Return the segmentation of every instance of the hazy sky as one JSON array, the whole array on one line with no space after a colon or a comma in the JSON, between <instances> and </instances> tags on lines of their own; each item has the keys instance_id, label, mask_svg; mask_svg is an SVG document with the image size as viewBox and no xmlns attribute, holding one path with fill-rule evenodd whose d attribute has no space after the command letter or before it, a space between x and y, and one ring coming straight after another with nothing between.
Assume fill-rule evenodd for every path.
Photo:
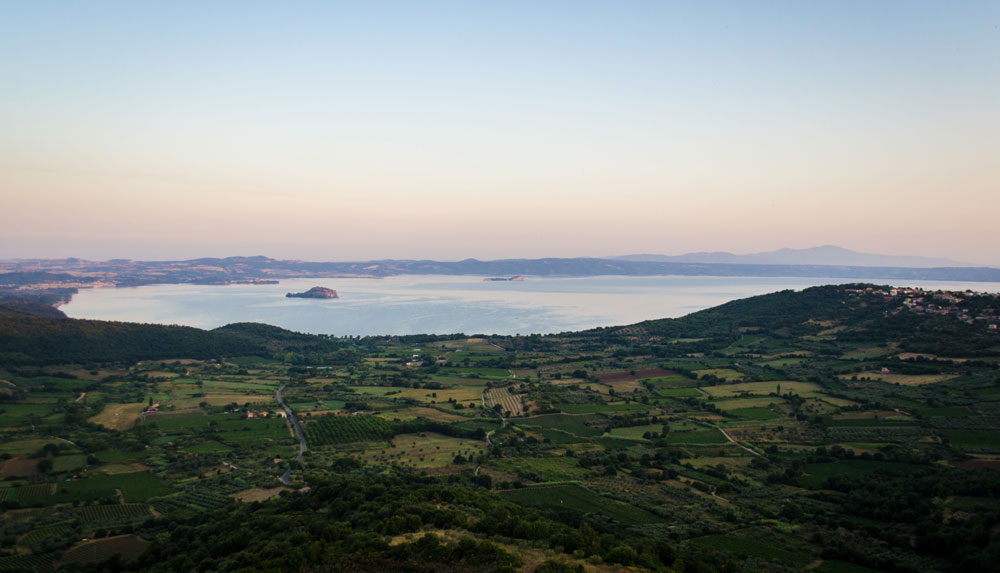
<instances>
[{"instance_id":1,"label":"hazy sky","mask_svg":"<svg viewBox=\"0 0 1000 573\"><path fill-rule=\"evenodd\" d=\"M181 258L256 254L318 260L575 256L720 250L743 252L832 244L869 252L942 256L1000 264L1000 2L800 2L544 2L387 2L67 2L0 0L0 257Z\"/></svg>"}]
</instances>

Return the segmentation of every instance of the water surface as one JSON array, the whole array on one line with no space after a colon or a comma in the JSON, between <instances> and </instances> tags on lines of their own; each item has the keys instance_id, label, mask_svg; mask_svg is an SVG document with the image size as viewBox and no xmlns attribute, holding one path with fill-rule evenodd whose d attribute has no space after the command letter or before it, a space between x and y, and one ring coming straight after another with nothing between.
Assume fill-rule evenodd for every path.
<instances>
[{"instance_id":1,"label":"water surface","mask_svg":"<svg viewBox=\"0 0 1000 573\"><path fill-rule=\"evenodd\" d=\"M741 298L786 289L799 289L836 281L820 278L720 277L663 276L643 277L615 276L560 278L528 278L522 282L484 282L479 276L406 276L379 279L333 278L286 279L275 285L166 285L82 290L63 309L70 317L181 325L212 328L235 322L259 322L307 333L346 335L415 334L423 333L508 334L552 333L634 323L654 318L676 317ZM934 289L1000 291L1000 283L909 281L907 285ZM285 292L303 292L316 285L336 289L341 298L332 300L285 298ZM885 285L885 279L866 281Z\"/></svg>"}]
</instances>

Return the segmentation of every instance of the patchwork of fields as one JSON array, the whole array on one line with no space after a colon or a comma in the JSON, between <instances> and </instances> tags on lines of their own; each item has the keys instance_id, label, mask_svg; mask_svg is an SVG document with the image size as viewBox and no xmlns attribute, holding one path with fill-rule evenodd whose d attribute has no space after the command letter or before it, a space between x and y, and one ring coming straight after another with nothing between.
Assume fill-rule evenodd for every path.
<instances>
[{"instance_id":1,"label":"patchwork of fields","mask_svg":"<svg viewBox=\"0 0 1000 573\"><path fill-rule=\"evenodd\" d=\"M6 543L0 571L81 567L115 556L126 569L156 568L152 556L184 542L198 561L169 561L171 569L254 568L264 561L223 561L200 541L251 522L275 524L272 569L281 570L292 552L301 570L318 569L331 552L365 546L378 566L404 564L421 552L441 558L441 570L464 570L481 561L486 570L532 569L546 561L593 571L678 569L751 571L976 570L999 545L992 523L1000 471L1000 339L984 325L957 325L905 314L885 294L823 289L778 293L678 320L550 336L496 337L439 336L307 339L300 348L257 356L91 364L35 364L5 370L0 417L0 528ZM307 444L302 456L293 416ZM225 538L216 547L248 546Z\"/></svg>"}]
</instances>

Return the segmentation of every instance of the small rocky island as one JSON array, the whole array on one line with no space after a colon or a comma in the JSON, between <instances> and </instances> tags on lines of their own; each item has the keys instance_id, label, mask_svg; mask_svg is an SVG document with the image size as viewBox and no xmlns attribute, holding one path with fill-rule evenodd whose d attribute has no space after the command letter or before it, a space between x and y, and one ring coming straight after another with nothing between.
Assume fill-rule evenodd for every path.
<instances>
[{"instance_id":1,"label":"small rocky island","mask_svg":"<svg viewBox=\"0 0 1000 573\"><path fill-rule=\"evenodd\" d=\"M336 290L317 286L301 293L288 293L284 296L288 298L300 298L323 299L337 299L339 296Z\"/></svg>"}]
</instances>

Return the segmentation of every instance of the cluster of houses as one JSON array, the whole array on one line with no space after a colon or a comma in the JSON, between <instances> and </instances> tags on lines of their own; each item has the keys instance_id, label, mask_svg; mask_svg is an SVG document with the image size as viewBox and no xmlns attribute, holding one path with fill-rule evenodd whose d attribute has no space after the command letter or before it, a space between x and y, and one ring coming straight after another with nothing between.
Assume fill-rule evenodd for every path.
<instances>
[{"instance_id":1,"label":"cluster of houses","mask_svg":"<svg viewBox=\"0 0 1000 573\"><path fill-rule=\"evenodd\" d=\"M996 330L1000 327L1000 293L986 293L969 290L963 291L934 291L910 287L885 289L868 287L845 289L849 293L859 295L881 296L887 302L902 298L902 306L897 312L904 308L913 312L953 316L959 320L968 324L986 324L989 329ZM965 301L986 297L993 299L993 303L984 308L977 304L978 310L970 309Z\"/></svg>"},{"instance_id":2,"label":"cluster of houses","mask_svg":"<svg viewBox=\"0 0 1000 573\"><path fill-rule=\"evenodd\" d=\"M269 412L265 410L260 411L256 412L247 410L246 416L248 419L259 418L278 417L282 418L286 418L286 413L282 410L278 410L274 412Z\"/></svg>"}]
</instances>

